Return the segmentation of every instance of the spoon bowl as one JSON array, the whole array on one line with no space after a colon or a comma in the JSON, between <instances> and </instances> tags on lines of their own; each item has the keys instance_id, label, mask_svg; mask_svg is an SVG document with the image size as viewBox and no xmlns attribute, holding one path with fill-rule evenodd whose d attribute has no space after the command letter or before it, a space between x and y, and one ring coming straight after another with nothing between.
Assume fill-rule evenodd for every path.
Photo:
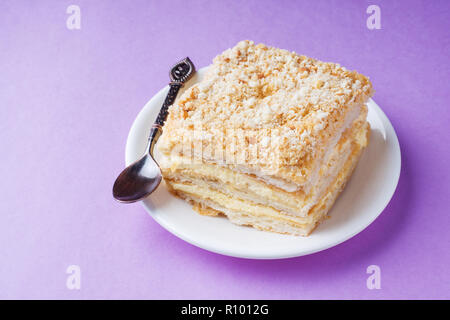
<instances>
[{"instance_id":1,"label":"spoon bowl","mask_svg":"<svg viewBox=\"0 0 450 320\"><path fill-rule=\"evenodd\" d=\"M151 155L148 152L144 157L124 169L117 178L113 187L113 197L120 202L127 203L138 201L146 197L158 187L162 179L162 175L159 167Z\"/></svg>"}]
</instances>

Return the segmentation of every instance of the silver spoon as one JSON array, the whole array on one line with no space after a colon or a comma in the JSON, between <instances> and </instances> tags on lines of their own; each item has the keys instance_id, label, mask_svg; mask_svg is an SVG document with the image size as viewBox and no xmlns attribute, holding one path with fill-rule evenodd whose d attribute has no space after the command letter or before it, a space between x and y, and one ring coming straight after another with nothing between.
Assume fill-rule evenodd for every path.
<instances>
[{"instance_id":1,"label":"silver spoon","mask_svg":"<svg viewBox=\"0 0 450 320\"><path fill-rule=\"evenodd\" d=\"M159 113L151 129L145 155L139 160L135 162L122 171L115 181L113 188L113 197L120 202L127 203L135 202L143 199L153 192L159 185L162 179L161 171L153 156L153 150L156 143L162 132L162 128L167 117L169 106L173 104L180 88L192 77L195 72L195 68L191 60L188 57L178 63L170 70L170 88Z\"/></svg>"}]
</instances>

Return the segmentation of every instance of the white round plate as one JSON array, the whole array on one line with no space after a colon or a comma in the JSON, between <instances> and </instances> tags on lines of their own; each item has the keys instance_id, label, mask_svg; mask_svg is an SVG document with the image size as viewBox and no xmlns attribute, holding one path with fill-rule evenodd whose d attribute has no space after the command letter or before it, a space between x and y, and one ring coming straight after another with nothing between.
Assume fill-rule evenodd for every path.
<instances>
[{"instance_id":1,"label":"white round plate","mask_svg":"<svg viewBox=\"0 0 450 320\"><path fill-rule=\"evenodd\" d=\"M387 117L374 101L370 100L368 104L368 120L371 126L370 142L348 184L337 200L330 212L330 218L322 223L307 238L260 231L249 227L239 226L231 223L226 218L202 216L195 212L188 203L171 195L163 184L143 202L144 207L157 222L171 233L188 242L203 249L229 256L257 259L278 259L306 255L326 249L341 243L359 233L374 221L386 207L396 188L400 174L401 162L399 143L395 132ZM126 147L126 164L128 165L141 157L145 149L151 125L155 119L168 91L167 86L154 96L139 113L130 130ZM200 80L207 68L203 68L186 84L185 89Z\"/></svg>"}]
</instances>

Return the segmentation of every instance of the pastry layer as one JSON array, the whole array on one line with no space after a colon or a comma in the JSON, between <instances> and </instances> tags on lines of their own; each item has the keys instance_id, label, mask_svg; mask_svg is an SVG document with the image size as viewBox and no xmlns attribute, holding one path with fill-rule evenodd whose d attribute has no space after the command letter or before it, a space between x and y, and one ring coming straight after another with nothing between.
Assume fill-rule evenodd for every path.
<instances>
[{"instance_id":1,"label":"pastry layer","mask_svg":"<svg viewBox=\"0 0 450 320\"><path fill-rule=\"evenodd\" d=\"M177 182L186 182L195 185L214 188L228 195L233 196L280 210L294 216L307 216L311 208L326 191L328 187L342 169L348 157L361 142L356 139L365 123L362 119L358 119L342 135L340 140L329 153L328 159L324 163L318 173L318 178L313 188L306 193L303 189L293 192L288 192L264 181L255 176L232 170L226 167L205 163L197 163L181 157L172 157L160 162L161 167L166 180Z\"/></svg>"},{"instance_id":2,"label":"pastry layer","mask_svg":"<svg viewBox=\"0 0 450 320\"><path fill-rule=\"evenodd\" d=\"M358 135L358 140L362 143L354 143L352 151L347 158L344 165L337 176L328 188L326 192L312 208L306 217L293 216L285 212L276 209L270 206L263 205L235 196L231 196L213 187L206 185L194 184L187 182L179 181L165 180L171 192L187 200L192 202L199 213L210 215L224 214L234 223L244 225L249 225L262 230L306 236L313 230L320 221L324 219L327 213L333 204L338 195L342 190L350 176L359 158L361 152L367 141L368 129L367 125L362 127Z\"/></svg>"}]
</instances>

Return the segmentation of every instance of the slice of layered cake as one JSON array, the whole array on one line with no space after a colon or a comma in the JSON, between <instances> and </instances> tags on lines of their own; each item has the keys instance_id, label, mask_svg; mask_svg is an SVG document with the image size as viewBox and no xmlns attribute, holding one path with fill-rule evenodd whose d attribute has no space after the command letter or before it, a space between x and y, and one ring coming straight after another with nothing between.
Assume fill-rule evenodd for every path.
<instances>
[{"instance_id":1,"label":"slice of layered cake","mask_svg":"<svg viewBox=\"0 0 450 320\"><path fill-rule=\"evenodd\" d=\"M362 151L368 142L369 130L366 102L372 94L372 86L367 77L332 63L326 63L291 52L247 41L243 41L215 58L202 80L188 89L170 109L168 118L158 145L161 156L160 163L166 183L170 191L191 203L201 215L224 215L236 224L252 226L258 229L296 235L306 236L324 219L355 168Z\"/></svg>"}]
</instances>

